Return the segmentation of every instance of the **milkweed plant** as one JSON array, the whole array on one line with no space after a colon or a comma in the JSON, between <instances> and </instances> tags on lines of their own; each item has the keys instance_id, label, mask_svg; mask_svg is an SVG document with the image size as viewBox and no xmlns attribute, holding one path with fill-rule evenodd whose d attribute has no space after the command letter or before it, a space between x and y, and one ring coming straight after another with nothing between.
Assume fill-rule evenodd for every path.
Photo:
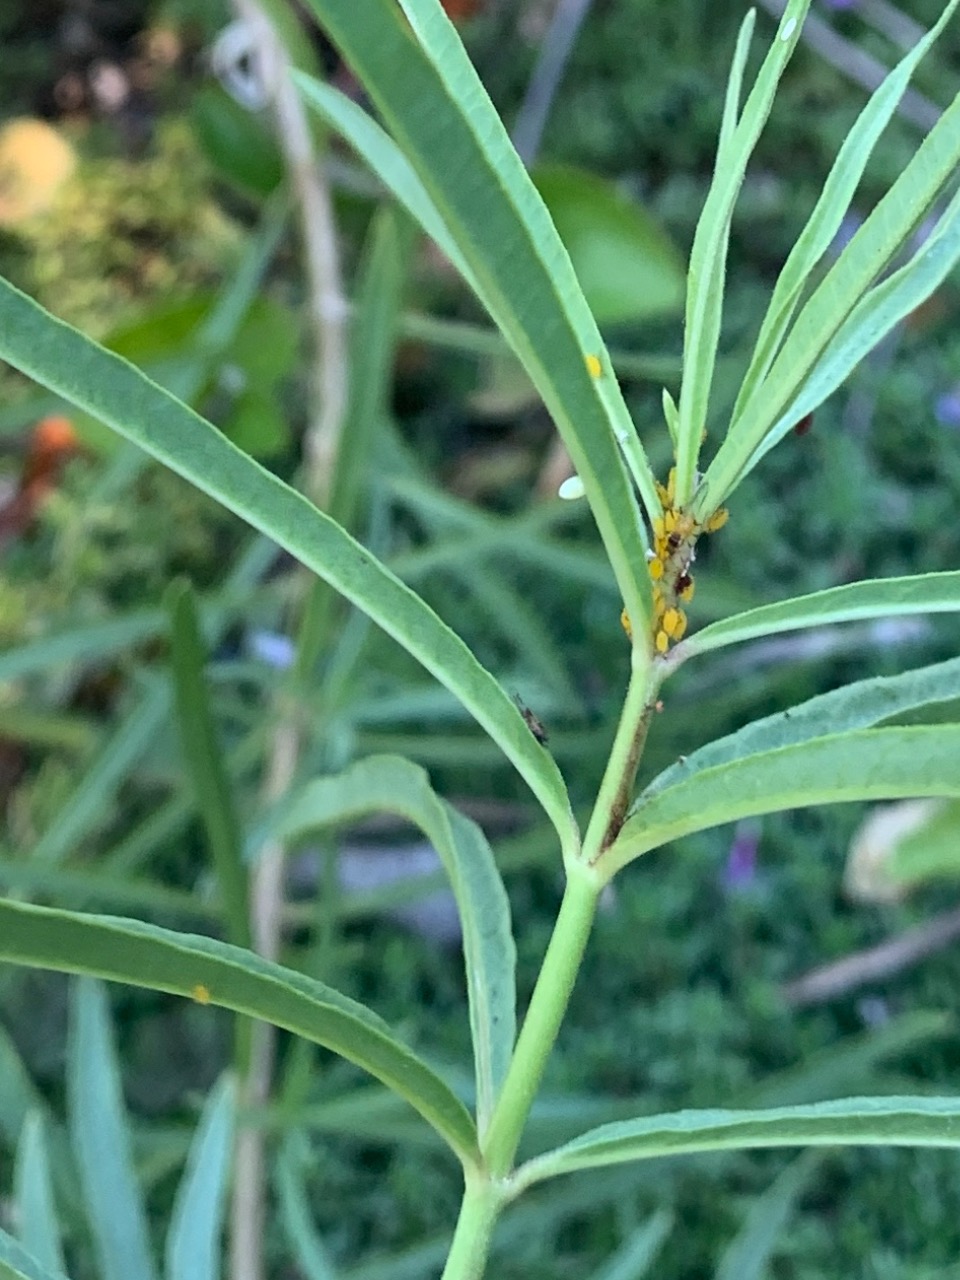
<instances>
[{"instance_id":1,"label":"milkweed plant","mask_svg":"<svg viewBox=\"0 0 960 1280\"><path fill-rule=\"evenodd\" d=\"M960 1146L960 1097L864 1097L762 1110L685 1111L607 1123L528 1159L517 1152L580 967L601 893L634 860L693 832L772 811L845 801L960 795L960 726L920 714L960 695L955 661L858 682L749 725L682 758L637 793L635 778L662 688L680 667L754 638L867 618L960 610L960 571L852 583L759 607L688 631L698 546L737 515L737 486L794 427L836 390L862 358L939 287L960 259L960 97L947 108L889 189L837 254L833 248L869 158L921 59L958 7L950 0L936 25L875 89L848 133L812 212L779 274L729 418L721 424L711 412L732 216L745 170L801 31L810 0L789 0L752 84L745 82L755 14L745 17L732 57L713 176L689 254L681 392L662 396L674 463L656 477L571 263L543 204L438 0L308 0L308 7L364 87L378 118L315 77L293 73L308 109L347 142L462 275L536 386L572 461L576 490L588 504L619 589L631 665L616 733L589 819L581 830L548 743L457 634L340 523L230 443L217 429L130 364L50 315L8 283L0 283L0 355L28 377L104 423L272 539L398 642L461 703L515 767L554 827L566 885L549 945L518 1030L511 907L484 833L431 790L422 771L397 756L361 760L342 774L308 781L259 818L258 838L288 842L304 831L372 811L398 812L424 830L444 864L461 918L475 1081L470 1102L370 1009L311 978L256 955L239 925L230 943L142 923L8 900L0 902L0 959L176 993L284 1028L356 1063L410 1105L436 1133L462 1168L463 1198L442 1277L473 1280L485 1274L494 1224L530 1188L573 1171L711 1150L858 1144ZM397 229L381 220L373 257L388 271ZM226 1094L220 1093L203 1123L223 1137ZM4 1236L7 1265L25 1247ZM910 711L909 727L888 722Z\"/></svg>"}]
</instances>

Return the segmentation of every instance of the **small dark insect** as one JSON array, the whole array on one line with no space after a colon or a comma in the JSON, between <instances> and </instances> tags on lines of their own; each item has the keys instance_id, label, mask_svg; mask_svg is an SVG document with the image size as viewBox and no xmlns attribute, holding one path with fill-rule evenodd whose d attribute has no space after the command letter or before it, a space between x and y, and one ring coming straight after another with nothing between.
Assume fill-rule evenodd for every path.
<instances>
[{"instance_id":1,"label":"small dark insect","mask_svg":"<svg viewBox=\"0 0 960 1280\"><path fill-rule=\"evenodd\" d=\"M808 433L813 423L813 411L810 411L799 420L793 428L793 433L797 436L802 437Z\"/></svg>"},{"instance_id":2,"label":"small dark insect","mask_svg":"<svg viewBox=\"0 0 960 1280\"><path fill-rule=\"evenodd\" d=\"M545 747L548 742L548 735L541 721L522 701L518 696L514 694L514 699L521 714L531 733L539 744Z\"/></svg>"},{"instance_id":3,"label":"small dark insect","mask_svg":"<svg viewBox=\"0 0 960 1280\"><path fill-rule=\"evenodd\" d=\"M683 572L677 576L676 585L677 594L682 595L684 591L688 590L692 584L692 578L687 572Z\"/></svg>"},{"instance_id":4,"label":"small dark insect","mask_svg":"<svg viewBox=\"0 0 960 1280\"><path fill-rule=\"evenodd\" d=\"M671 532L667 537L667 546L671 552L675 552L680 546L682 542L682 536L675 532Z\"/></svg>"}]
</instances>

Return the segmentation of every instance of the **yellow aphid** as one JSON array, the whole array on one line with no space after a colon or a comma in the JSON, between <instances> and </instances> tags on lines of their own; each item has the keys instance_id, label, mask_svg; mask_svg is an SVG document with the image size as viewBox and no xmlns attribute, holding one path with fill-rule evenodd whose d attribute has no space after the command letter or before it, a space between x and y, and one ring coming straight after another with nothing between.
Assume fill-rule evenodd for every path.
<instances>
[{"instance_id":1,"label":"yellow aphid","mask_svg":"<svg viewBox=\"0 0 960 1280\"><path fill-rule=\"evenodd\" d=\"M677 517L676 512L672 510L665 511L663 519L663 526L666 533L671 533L677 528Z\"/></svg>"},{"instance_id":2,"label":"yellow aphid","mask_svg":"<svg viewBox=\"0 0 960 1280\"><path fill-rule=\"evenodd\" d=\"M656 635L655 640L655 646L658 652L662 654L666 653L669 646L669 638L665 630L659 630Z\"/></svg>"},{"instance_id":3,"label":"yellow aphid","mask_svg":"<svg viewBox=\"0 0 960 1280\"><path fill-rule=\"evenodd\" d=\"M663 577L664 567L662 561L656 557L648 563L648 570L650 578L655 581L659 580Z\"/></svg>"},{"instance_id":4,"label":"yellow aphid","mask_svg":"<svg viewBox=\"0 0 960 1280\"><path fill-rule=\"evenodd\" d=\"M673 504L675 496L676 468L671 468L668 475L667 492L668 498L671 505Z\"/></svg>"},{"instance_id":5,"label":"yellow aphid","mask_svg":"<svg viewBox=\"0 0 960 1280\"><path fill-rule=\"evenodd\" d=\"M662 627L669 637L676 640L684 632L686 620L682 611L674 607L670 607L665 612L662 621Z\"/></svg>"},{"instance_id":6,"label":"yellow aphid","mask_svg":"<svg viewBox=\"0 0 960 1280\"><path fill-rule=\"evenodd\" d=\"M729 513L728 509L721 507L716 510L706 521L703 526L706 532L711 533L717 531L725 525L729 517Z\"/></svg>"},{"instance_id":7,"label":"yellow aphid","mask_svg":"<svg viewBox=\"0 0 960 1280\"><path fill-rule=\"evenodd\" d=\"M682 610L678 610L679 617L679 621L671 637L675 640L679 642L683 637L686 632L687 626L687 619L685 614Z\"/></svg>"},{"instance_id":8,"label":"yellow aphid","mask_svg":"<svg viewBox=\"0 0 960 1280\"><path fill-rule=\"evenodd\" d=\"M675 523L675 532L683 538L687 538L695 532L696 526L695 522L689 514L684 513L678 516Z\"/></svg>"},{"instance_id":9,"label":"yellow aphid","mask_svg":"<svg viewBox=\"0 0 960 1280\"><path fill-rule=\"evenodd\" d=\"M191 990L191 996L198 1004L206 1005L210 1003L211 998L211 994L208 988L204 984L196 983Z\"/></svg>"},{"instance_id":10,"label":"yellow aphid","mask_svg":"<svg viewBox=\"0 0 960 1280\"><path fill-rule=\"evenodd\" d=\"M620 616L621 625L628 638L632 640L632 628L626 608L624 608Z\"/></svg>"},{"instance_id":11,"label":"yellow aphid","mask_svg":"<svg viewBox=\"0 0 960 1280\"><path fill-rule=\"evenodd\" d=\"M586 369L592 378L601 378L603 370L602 363L599 357L594 354L587 354L585 358Z\"/></svg>"},{"instance_id":12,"label":"yellow aphid","mask_svg":"<svg viewBox=\"0 0 960 1280\"><path fill-rule=\"evenodd\" d=\"M655 537L658 541L663 539L665 536L665 531L664 520L660 518L655 518L653 521L653 530Z\"/></svg>"}]
</instances>

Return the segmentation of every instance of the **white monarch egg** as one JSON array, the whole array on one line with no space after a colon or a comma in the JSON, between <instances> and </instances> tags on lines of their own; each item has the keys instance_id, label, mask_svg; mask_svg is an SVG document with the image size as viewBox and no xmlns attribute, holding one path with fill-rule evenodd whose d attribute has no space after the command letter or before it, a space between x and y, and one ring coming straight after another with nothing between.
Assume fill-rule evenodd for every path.
<instances>
[{"instance_id":1,"label":"white monarch egg","mask_svg":"<svg viewBox=\"0 0 960 1280\"><path fill-rule=\"evenodd\" d=\"M582 479L577 475L573 475L562 482L558 490L558 495L561 499L568 500L575 500L583 497L585 493L585 489Z\"/></svg>"}]
</instances>

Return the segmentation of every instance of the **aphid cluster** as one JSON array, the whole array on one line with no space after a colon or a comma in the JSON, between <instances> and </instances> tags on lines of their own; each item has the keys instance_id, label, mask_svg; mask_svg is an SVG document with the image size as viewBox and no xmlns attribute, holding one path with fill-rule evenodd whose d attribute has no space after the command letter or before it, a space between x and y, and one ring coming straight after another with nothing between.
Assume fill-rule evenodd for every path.
<instances>
[{"instance_id":1,"label":"aphid cluster","mask_svg":"<svg viewBox=\"0 0 960 1280\"><path fill-rule=\"evenodd\" d=\"M653 585L654 613L654 644L658 653L665 654L671 643L680 641L686 632L687 618L682 606L692 600L695 587L691 566L695 558L695 545L701 533L713 533L726 523L729 512L721 507L701 523L675 505L675 470L671 469L666 486L656 484L664 514L653 521L654 547L649 554L648 569ZM629 627L624 613L622 621L629 634Z\"/></svg>"}]
</instances>

